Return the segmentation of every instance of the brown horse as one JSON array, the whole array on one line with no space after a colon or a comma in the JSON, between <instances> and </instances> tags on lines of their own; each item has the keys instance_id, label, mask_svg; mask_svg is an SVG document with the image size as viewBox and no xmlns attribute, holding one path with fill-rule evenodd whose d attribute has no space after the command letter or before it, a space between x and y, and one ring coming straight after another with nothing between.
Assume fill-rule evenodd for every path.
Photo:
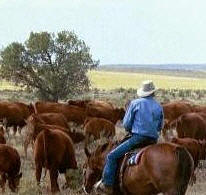
<instances>
[{"instance_id":1,"label":"brown horse","mask_svg":"<svg viewBox=\"0 0 206 195\"><path fill-rule=\"evenodd\" d=\"M183 147L175 144L169 143L159 143L157 144L151 145L144 148L139 161L138 165L128 166L125 167L124 172L118 171L116 182L114 186L114 191L113 195L146 195L157 194L162 192L165 195L184 195L186 192L188 184L194 168L194 163L192 158L188 151ZM101 179L102 173L104 166L105 160L107 155L116 145L113 143L108 143L98 147L93 153L90 153L86 147L85 152L87 156L87 159L84 165L84 177L83 185L84 192L88 194L92 192L94 184ZM126 159L121 159L118 165L121 165ZM119 168L119 170L123 168Z\"/></svg>"}]
</instances>

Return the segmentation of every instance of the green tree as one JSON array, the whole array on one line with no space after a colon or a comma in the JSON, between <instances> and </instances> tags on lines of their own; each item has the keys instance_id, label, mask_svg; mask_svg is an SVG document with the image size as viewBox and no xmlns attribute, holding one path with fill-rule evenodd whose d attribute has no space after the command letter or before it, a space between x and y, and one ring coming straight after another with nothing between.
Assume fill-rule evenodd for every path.
<instances>
[{"instance_id":1,"label":"green tree","mask_svg":"<svg viewBox=\"0 0 206 195\"><path fill-rule=\"evenodd\" d=\"M37 33L31 32L29 38L23 43L13 42L1 51L1 63L0 76L4 79L11 81L20 86L25 86L29 90L35 93L40 99L44 100L57 101L60 99L65 99L69 96L82 93L89 90L90 82L87 76L88 70L95 68L100 62L93 60L89 48L84 41L79 39L75 33L68 31L63 31L56 34L52 33L44 32Z\"/></svg>"}]
</instances>

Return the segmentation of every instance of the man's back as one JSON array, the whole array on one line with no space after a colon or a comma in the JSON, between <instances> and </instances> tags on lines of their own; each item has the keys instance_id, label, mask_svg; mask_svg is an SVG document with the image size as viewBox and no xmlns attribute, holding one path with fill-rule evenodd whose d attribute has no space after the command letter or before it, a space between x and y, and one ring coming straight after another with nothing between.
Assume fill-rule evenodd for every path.
<instances>
[{"instance_id":1,"label":"man's back","mask_svg":"<svg viewBox=\"0 0 206 195\"><path fill-rule=\"evenodd\" d=\"M136 99L131 102L127 111L124 118L123 123L126 129L130 130L133 133L149 137L158 138L158 131L160 131L162 126L163 115L163 111L162 108L159 103L154 100L152 96L148 96L150 97L139 98L141 99Z\"/></svg>"}]
</instances>

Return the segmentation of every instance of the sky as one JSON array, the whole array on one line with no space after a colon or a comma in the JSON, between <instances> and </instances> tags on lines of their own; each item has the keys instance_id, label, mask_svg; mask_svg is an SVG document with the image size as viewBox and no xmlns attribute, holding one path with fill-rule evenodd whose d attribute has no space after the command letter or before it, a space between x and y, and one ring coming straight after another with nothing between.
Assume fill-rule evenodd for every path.
<instances>
[{"instance_id":1,"label":"sky","mask_svg":"<svg viewBox=\"0 0 206 195\"><path fill-rule=\"evenodd\" d=\"M31 31L38 32L42 31L57 32L64 30L74 31L91 49L91 53L95 60L100 60L100 64L142 64L189 63L193 64L198 63L206 63L206 0L0 0L0 48L4 47L14 41L23 42L28 38Z\"/></svg>"}]
</instances>

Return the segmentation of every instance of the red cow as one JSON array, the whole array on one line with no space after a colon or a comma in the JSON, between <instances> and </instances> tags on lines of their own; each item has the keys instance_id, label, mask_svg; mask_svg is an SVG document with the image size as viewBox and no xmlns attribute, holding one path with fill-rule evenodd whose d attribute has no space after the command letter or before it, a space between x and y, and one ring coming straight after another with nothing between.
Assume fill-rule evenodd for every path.
<instances>
[{"instance_id":1,"label":"red cow","mask_svg":"<svg viewBox=\"0 0 206 195\"><path fill-rule=\"evenodd\" d=\"M21 164L20 157L16 149L15 149L10 146L4 144L0 144L0 173L2 180L1 178L0 184L4 193L5 189L6 180L8 180L9 188L10 188L12 192L16 192L19 184L20 178L22 177L22 173L19 173Z\"/></svg>"},{"instance_id":2,"label":"red cow","mask_svg":"<svg viewBox=\"0 0 206 195\"><path fill-rule=\"evenodd\" d=\"M7 134L8 132L8 127L12 127L13 125L14 134L16 134L17 128L18 127L20 129L24 126L26 125L25 120L26 119L34 112L34 108L33 108L32 104L30 104L28 105L21 102L0 102L0 119L4 119L3 121L6 128ZM21 132L20 130L18 131Z\"/></svg>"},{"instance_id":3,"label":"red cow","mask_svg":"<svg viewBox=\"0 0 206 195\"><path fill-rule=\"evenodd\" d=\"M193 111L193 107L189 102L185 101L176 101L168 103L162 105L163 107L164 116L165 122L164 127L162 131L163 136L166 140L167 138L167 134L166 136L167 131L170 126L170 123L176 119L181 115L187 113L189 113Z\"/></svg>"},{"instance_id":4,"label":"red cow","mask_svg":"<svg viewBox=\"0 0 206 195\"><path fill-rule=\"evenodd\" d=\"M27 158L27 150L29 143L30 143L34 142L37 136L41 131L45 129L54 130L59 130L64 132L70 136L74 143L78 143L83 140L84 140L84 135L81 133L75 132L71 132L70 128L69 127L66 122L67 128L64 127L64 120L60 120L65 118L64 117L64 115L62 119L62 114L56 113L48 113L46 114L34 114L29 117L27 121L28 130L27 133L24 144L25 155ZM47 116L53 116L49 119L53 119L56 118L56 120L46 120L45 122L45 118L48 119ZM60 125L63 124L62 126ZM59 124L58 122L59 120Z\"/></svg>"},{"instance_id":5,"label":"red cow","mask_svg":"<svg viewBox=\"0 0 206 195\"><path fill-rule=\"evenodd\" d=\"M115 135L115 125L110 121L102 118L98 118L92 117L94 118L89 118L85 120L84 130L86 137L85 141L85 145L86 147L89 141L89 139L92 135L95 139L100 139L101 135L108 138L113 138Z\"/></svg>"},{"instance_id":6,"label":"red cow","mask_svg":"<svg viewBox=\"0 0 206 195\"><path fill-rule=\"evenodd\" d=\"M78 106L70 105L61 103L43 102L36 102L35 105L35 109L36 113L46 113L50 112L57 113L62 113L66 118L68 123L69 122L73 122L79 125L83 124L86 117L85 109Z\"/></svg>"},{"instance_id":7,"label":"red cow","mask_svg":"<svg viewBox=\"0 0 206 195\"><path fill-rule=\"evenodd\" d=\"M176 120L171 123L171 126L176 128L177 134L179 138L183 138L188 137L196 139L205 139L206 137L206 120L204 117L206 114L202 113L186 113L177 118Z\"/></svg>"},{"instance_id":8,"label":"red cow","mask_svg":"<svg viewBox=\"0 0 206 195\"><path fill-rule=\"evenodd\" d=\"M64 173L66 178L67 184L69 183L68 178L65 173L67 169L76 169L77 167L77 163L75 157L75 153L72 141L69 136L63 132L57 130L55 131L46 130L45 128L45 130L39 133L35 142L34 147L34 155L36 170L36 179L38 184L40 183L42 168L44 167L49 170L51 186L51 192L55 192L59 191L59 187L57 182L58 174L59 173Z\"/></svg>"}]
</instances>

